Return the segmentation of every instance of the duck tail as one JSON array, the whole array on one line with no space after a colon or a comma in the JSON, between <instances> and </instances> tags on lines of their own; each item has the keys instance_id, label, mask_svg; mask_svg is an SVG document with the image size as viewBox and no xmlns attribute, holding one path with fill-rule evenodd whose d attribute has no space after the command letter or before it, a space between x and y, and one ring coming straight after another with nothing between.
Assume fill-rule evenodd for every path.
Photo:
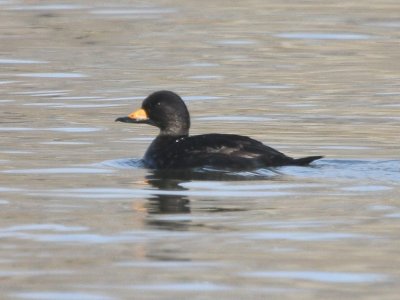
<instances>
[{"instance_id":1,"label":"duck tail","mask_svg":"<svg viewBox=\"0 0 400 300\"><path fill-rule=\"evenodd\" d=\"M323 158L323 156L308 156L310 157L306 157L295 159L293 161L293 165L304 166L308 165L315 160L317 160Z\"/></svg>"}]
</instances>

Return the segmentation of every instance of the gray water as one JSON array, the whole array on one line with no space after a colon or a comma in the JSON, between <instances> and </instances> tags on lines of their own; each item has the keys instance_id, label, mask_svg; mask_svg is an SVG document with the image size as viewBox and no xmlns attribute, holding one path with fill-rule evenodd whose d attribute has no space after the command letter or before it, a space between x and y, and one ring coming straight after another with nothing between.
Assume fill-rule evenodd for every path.
<instances>
[{"instance_id":1,"label":"gray water","mask_svg":"<svg viewBox=\"0 0 400 300\"><path fill-rule=\"evenodd\" d=\"M399 132L400 112L400 53L399 49L400 5L397 1L247 1L243 2L215 1L84 1L52 2L0 0L0 289L1 299L309 299L398 299L400 283L400 186ZM162 173L144 169L139 160L158 131L146 125L114 123L115 118L126 115L139 106L146 95L158 89L168 89L182 94L192 115L192 134L215 132L244 134L257 139L291 156L324 155L323 159L308 167L285 167L244 172L219 172L215 170Z\"/></svg>"}]
</instances>

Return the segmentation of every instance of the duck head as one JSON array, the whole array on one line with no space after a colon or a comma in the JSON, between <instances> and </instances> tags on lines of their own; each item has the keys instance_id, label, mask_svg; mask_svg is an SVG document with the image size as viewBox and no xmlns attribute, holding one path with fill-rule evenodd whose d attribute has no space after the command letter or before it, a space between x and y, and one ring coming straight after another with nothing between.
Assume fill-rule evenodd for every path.
<instances>
[{"instance_id":1,"label":"duck head","mask_svg":"<svg viewBox=\"0 0 400 300\"><path fill-rule=\"evenodd\" d=\"M160 135L183 136L188 135L190 126L190 116L187 108L181 97L175 93L170 91L157 91L147 97L143 102L141 108L124 117L117 118L115 121L130 123L142 123L152 125L158 127L160 130Z\"/></svg>"}]
</instances>

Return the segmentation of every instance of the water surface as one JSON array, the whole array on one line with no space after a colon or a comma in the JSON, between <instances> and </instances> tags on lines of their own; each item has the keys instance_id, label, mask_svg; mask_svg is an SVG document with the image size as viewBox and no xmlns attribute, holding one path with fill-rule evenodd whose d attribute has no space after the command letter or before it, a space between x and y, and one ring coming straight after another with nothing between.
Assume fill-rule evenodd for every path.
<instances>
[{"instance_id":1,"label":"water surface","mask_svg":"<svg viewBox=\"0 0 400 300\"><path fill-rule=\"evenodd\" d=\"M399 234L400 230L399 85L399 4L395 1L331 2L323 4L316 2L248 1L242 4L187 1L110 1L101 5L96 1L52 3L0 0L0 123L1 142L0 151L0 293L4 299L291 299L397 299L400 292ZM158 89L170 89L182 95L192 114L192 134L216 132L248 135L292 156L326 155L310 167L286 167L237 172L202 169L189 172L158 172L145 169L140 159L158 130L149 126L115 123L114 119L138 108L146 95Z\"/></svg>"}]
</instances>

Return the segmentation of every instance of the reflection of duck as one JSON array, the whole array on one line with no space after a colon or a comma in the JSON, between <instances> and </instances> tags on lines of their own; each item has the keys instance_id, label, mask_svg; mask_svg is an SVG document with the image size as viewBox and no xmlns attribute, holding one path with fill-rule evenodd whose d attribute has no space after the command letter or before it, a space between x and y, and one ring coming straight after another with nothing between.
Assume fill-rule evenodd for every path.
<instances>
[{"instance_id":1,"label":"reflection of duck","mask_svg":"<svg viewBox=\"0 0 400 300\"><path fill-rule=\"evenodd\" d=\"M116 121L131 123L144 123L156 126L160 129L160 133L147 150L143 161L148 168L157 169L181 169L201 167L208 167L220 169L239 170L248 170L266 167L271 167L287 165L297 165L302 166L307 165L322 156L313 156L296 159L291 158L276 150L265 145L260 142L245 136L230 134L208 134L193 136L189 136L190 120L189 113L183 100L175 93L168 91L158 91L147 97L142 104L142 108L125 117L116 118Z\"/></svg>"},{"instance_id":2,"label":"reflection of duck","mask_svg":"<svg viewBox=\"0 0 400 300\"><path fill-rule=\"evenodd\" d=\"M161 191L165 191L167 193L154 193L154 197L149 198L149 205L148 209L149 213L153 214L172 213L190 213L189 200L186 196L178 195L174 191L182 191L187 190L179 184L183 181L177 179L166 177L168 176L160 176L157 172L153 172L146 177L148 183L154 188Z\"/></svg>"},{"instance_id":3,"label":"reflection of duck","mask_svg":"<svg viewBox=\"0 0 400 300\"><path fill-rule=\"evenodd\" d=\"M183 218L167 217L165 219L163 215L190 214L191 212L189 198L185 195L179 193L188 189L186 189L179 184L183 181L165 176L159 176L158 171L153 169L146 178L147 183L151 185L151 187L156 189L151 197L149 197L146 206L149 215L146 219L146 224L159 229L178 231L187 230L191 224L190 218Z\"/></svg>"}]
</instances>

